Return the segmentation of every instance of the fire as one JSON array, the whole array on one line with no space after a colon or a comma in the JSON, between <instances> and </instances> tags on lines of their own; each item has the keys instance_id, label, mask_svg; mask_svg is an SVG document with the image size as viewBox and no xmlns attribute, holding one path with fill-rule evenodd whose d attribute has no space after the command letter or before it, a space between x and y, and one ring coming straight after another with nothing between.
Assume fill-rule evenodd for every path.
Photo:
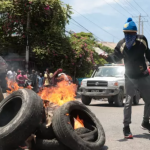
<instances>
[{"instance_id":1,"label":"fire","mask_svg":"<svg viewBox=\"0 0 150 150\"><path fill-rule=\"evenodd\" d=\"M71 83L70 84L66 81L64 80L60 82L59 82L56 87L52 87L48 88L45 87L43 90L38 93L38 94L43 100L47 100L60 106L67 102L75 100L75 96L76 96L75 92L76 88L76 85Z\"/></svg>"},{"instance_id":2,"label":"fire","mask_svg":"<svg viewBox=\"0 0 150 150\"><path fill-rule=\"evenodd\" d=\"M6 77L7 83L7 85L10 90L6 90L8 91L6 92L10 94L20 89L23 89L23 87L19 87L17 82L12 81L7 78ZM33 89L32 88L31 86L29 86L25 88L29 89Z\"/></svg>"},{"instance_id":3,"label":"fire","mask_svg":"<svg viewBox=\"0 0 150 150\"><path fill-rule=\"evenodd\" d=\"M67 102L75 100L76 92L77 87L76 84L69 83L68 81L64 80L59 82L58 83L55 87L45 87L41 90L40 91L38 94L41 98L41 99L46 100L52 103L54 103L60 106ZM10 80L6 79L7 81L8 88L11 90L7 90L7 93L11 94L12 93L15 91L16 91L23 88L24 87L19 87L17 82L14 82ZM27 87L28 89L32 89L32 87L30 86Z\"/></svg>"},{"instance_id":4,"label":"fire","mask_svg":"<svg viewBox=\"0 0 150 150\"><path fill-rule=\"evenodd\" d=\"M80 128L84 127L84 123L83 120L80 119L78 115L77 118L73 119L75 120L74 125L74 129Z\"/></svg>"}]
</instances>

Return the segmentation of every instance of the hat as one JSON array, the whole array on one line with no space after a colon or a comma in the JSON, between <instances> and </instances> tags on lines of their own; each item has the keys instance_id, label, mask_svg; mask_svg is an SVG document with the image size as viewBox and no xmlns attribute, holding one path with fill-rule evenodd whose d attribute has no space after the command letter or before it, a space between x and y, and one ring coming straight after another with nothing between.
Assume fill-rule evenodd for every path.
<instances>
[{"instance_id":1,"label":"hat","mask_svg":"<svg viewBox=\"0 0 150 150\"><path fill-rule=\"evenodd\" d=\"M124 24L123 31L126 32L137 32L137 27L135 23L132 19L133 18L128 18L126 23Z\"/></svg>"}]
</instances>

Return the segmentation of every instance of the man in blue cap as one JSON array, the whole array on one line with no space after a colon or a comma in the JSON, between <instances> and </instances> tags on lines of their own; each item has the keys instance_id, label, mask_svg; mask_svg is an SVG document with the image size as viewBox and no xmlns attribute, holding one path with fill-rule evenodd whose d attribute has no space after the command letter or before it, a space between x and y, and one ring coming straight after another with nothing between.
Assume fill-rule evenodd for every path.
<instances>
[{"instance_id":1,"label":"man in blue cap","mask_svg":"<svg viewBox=\"0 0 150 150\"><path fill-rule=\"evenodd\" d=\"M109 62L112 63L112 62L116 63L120 61L122 59L124 59L125 69L125 78L126 96L126 100L124 110L124 126L123 130L125 138L133 138L133 136L130 130L129 124L131 123L132 104L133 98L135 92L135 88L139 90L142 96L145 103L144 114L143 121L141 125L141 126L144 130L148 130L150 133L150 125L149 121L150 111L150 78L149 74L145 60L145 55L147 60L150 62L150 51L148 47L148 43L146 38L142 35L138 35L137 32L137 28L135 22L131 19L133 18L128 18L127 22L124 25L123 31L125 36L117 45L114 50L114 53L108 56L104 55L99 56L105 59Z\"/></svg>"}]
</instances>

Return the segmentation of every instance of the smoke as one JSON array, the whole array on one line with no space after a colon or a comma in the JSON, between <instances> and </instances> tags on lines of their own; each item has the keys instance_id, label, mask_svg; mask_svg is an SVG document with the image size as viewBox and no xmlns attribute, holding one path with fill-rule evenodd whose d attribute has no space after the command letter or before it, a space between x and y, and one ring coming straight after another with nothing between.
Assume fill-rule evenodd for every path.
<instances>
[{"instance_id":1,"label":"smoke","mask_svg":"<svg viewBox=\"0 0 150 150\"><path fill-rule=\"evenodd\" d=\"M8 55L3 57L7 63L8 64L8 68L9 68L13 67L15 70L16 72L17 69L24 70L25 68L25 56L21 56L16 53L9 53Z\"/></svg>"}]
</instances>

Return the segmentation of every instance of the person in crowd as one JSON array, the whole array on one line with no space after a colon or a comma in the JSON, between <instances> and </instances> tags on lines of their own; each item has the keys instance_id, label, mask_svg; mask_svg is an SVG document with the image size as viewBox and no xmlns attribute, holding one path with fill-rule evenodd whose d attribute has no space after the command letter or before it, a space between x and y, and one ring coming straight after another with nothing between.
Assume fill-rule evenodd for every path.
<instances>
[{"instance_id":1,"label":"person in crowd","mask_svg":"<svg viewBox=\"0 0 150 150\"><path fill-rule=\"evenodd\" d=\"M56 71L55 72L52 78L52 84L54 87L57 83L57 79L59 74L63 72L63 69L59 68L61 69L59 69Z\"/></svg>"},{"instance_id":2,"label":"person in crowd","mask_svg":"<svg viewBox=\"0 0 150 150\"><path fill-rule=\"evenodd\" d=\"M26 75L28 79L30 79L30 75L28 70L27 70L25 75Z\"/></svg>"},{"instance_id":3,"label":"person in crowd","mask_svg":"<svg viewBox=\"0 0 150 150\"><path fill-rule=\"evenodd\" d=\"M17 77L18 84L20 87L24 87L25 85L25 81L28 80L27 76L26 76L24 71L21 71L19 75Z\"/></svg>"},{"instance_id":4,"label":"person in crowd","mask_svg":"<svg viewBox=\"0 0 150 150\"><path fill-rule=\"evenodd\" d=\"M18 67L17 72L16 80L18 83L17 77L21 72L21 71Z\"/></svg>"},{"instance_id":5,"label":"person in crowd","mask_svg":"<svg viewBox=\"0 0 150 150\"><path fill-rule=\"evenodd\" d=\"M124 30L124 35L125 37L120 41L119 42L114 50L114 53L110 55L109 56L100 54L100 58L101 57L107 60L107 62L114 63L118 62L122 59L124 59L125 67L125 78L126 96L126 100L124 110L124 126L123 131L125 139L126 138L133 138L129 125L131 124L131 117L133 96L135 89L139 90L142 96L145 103L143 121L141 125L142 129L147 130L150 132L150 125L149 121L150 111L150 93L149 95L150 89L150 78L149 74L145 60L145 55L147 60L150 62L150 51L148 47L148 43L146 37L143 35L138 35L137 32L137 28L135 22L131 19L133 18L128 18L127 22L124 25L123 32Z\"/></svg>"},{"instance_id":6,"label":"person in crowd","mask_svg":"<svg viewBox=\"0 0 150 150\"><path fill-rule=\"evenodd\" d=\"M52 80L51 82L53 75L53 73L50 73L48 68L47 68L45 73L44 76L44 87L50 87L51 85L51 84Z\"/></svg>"},{"instance_id":7,"label":"person in crowd","mask_svg":"<svg viewBox=\"0 0 150 150\"><path fill-rule=\"evenodd\" d=\"M7 78L10 80L15 82L16 80L17 73L15 71L13 67L11 67L9 71L7 73Z\"/></svg>"},{"instance_id":8,"label":"person in crowd","mask_svg":"<svg viewBox=\"0 0 150 150\"><path fill-rule=\"evenodd\" d=\"M148 65L148 70L150 76L150 62Z\"/></svg>"},{"instance_id":9,"label":"person in crowd","mask_svg":"<svg viewBox=\"0 0 150 150\"><path fill-rule=\"evenodd\" d=\"M37 92L37 86L38 88L37 81L37 75L35 70L32 70L32 73L30 77L32 83L31 86L33 87L33 91Z\"/></svg>"},{"instance_id":10,"label":"person in crowd","mask_svg":"<svg viewBox=\"0 0 150 150\"><path fill-rule=\"evenodd\" d=\"M38 92L42 90L44 81L44 77L43 77L42 73L39 73L38 78L37 76L38 80Z\"/></svg>"}]
</instances>

